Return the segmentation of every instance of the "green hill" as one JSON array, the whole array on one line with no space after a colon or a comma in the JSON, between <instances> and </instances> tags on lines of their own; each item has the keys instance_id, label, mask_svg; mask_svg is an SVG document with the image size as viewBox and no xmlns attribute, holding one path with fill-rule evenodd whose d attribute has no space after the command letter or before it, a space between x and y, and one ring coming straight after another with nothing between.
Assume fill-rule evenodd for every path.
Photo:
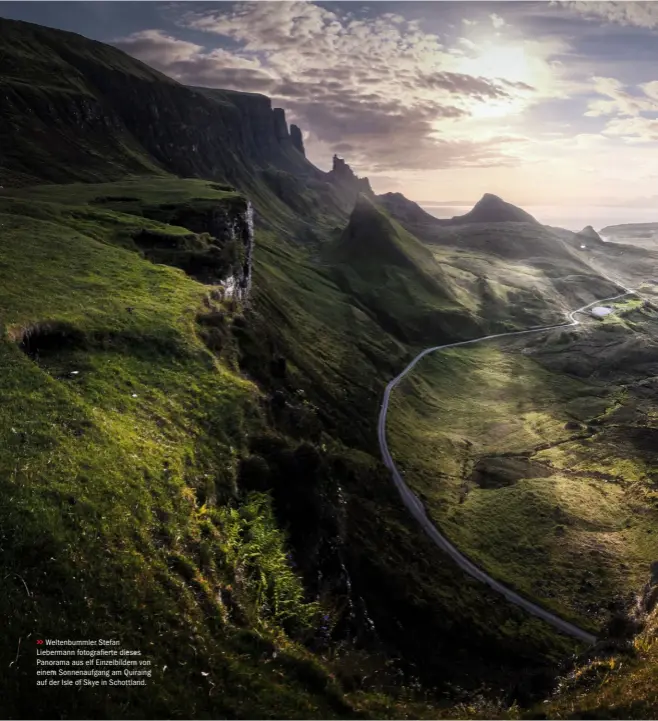
<instances>
[{"instance_id":1,"label":"green hill","mask_svg":"<svg viewBox=\"0 0 658 721\"><path fill-rule=\"evenodd\" d=\"M430 338L439 342L443 338L472 336L477 334L478 326L466 308L462 306L452 292L450 281L430 250L393 220L373 200L361 195L340 238L327 249L327 256L332 262L338 282L349 294L360 302L365 310L373 315L381 326L406 342L417 342Z\"/></svg>"}]
</instances>

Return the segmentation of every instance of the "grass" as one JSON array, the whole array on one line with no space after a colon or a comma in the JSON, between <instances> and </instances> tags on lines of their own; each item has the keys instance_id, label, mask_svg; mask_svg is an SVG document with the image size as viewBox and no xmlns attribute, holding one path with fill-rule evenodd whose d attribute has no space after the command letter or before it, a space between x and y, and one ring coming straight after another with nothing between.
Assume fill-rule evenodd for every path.
<instances>
[{"instance_id":1,"label":"grass","mask_svg":"<svg viewBox=\"0 0 658 721\"><path fill-rule=\"evenodd\" d=\"M284 462L304 438L313 438L331 483L342 484L350 508L341 542L349 551L349 567L362 569L374 582L358 588L371 609L384 584L394 594L397 617L409 617L438 600L424 626L448 631L445 648L463 636L473 613L481 615L480 645L491 611L489 597L444 566L427 544L423 547L389 487L373 457L347 449L346 444L375 445L369 433L382 385L407 352L341 292L326 272L264 230L257 237L255 294L250 309L235 309L179 269L147 262L125 239L142 230L185 236L191 231L145 217L142 210L158 200L151 179L143 185L130 180L131 195L142 199L131 214L81 201L125 193L125 186L96 187L70 205L58 187L17 191L0 199L2 338L1 342L0 481L6 502L1 509L3 579L0 604L10 642L2 650L4 708L9 718L41 714L57 703L72 717L199 716L322 718L372 715L399 718L452 713L399 681L371 686L355 668L349 644L309 651L322 635L321 614L340 619L340 598L310 597L290 556L300 559L317 529L301 534L298 515L309 518L312 507L331 508L312 488L303 489L301 511L283 513L282 505L292 478ZM149 690L71 698L66 688L35 695L31 648L37 635L65 638L115 638L149 656L158 672ZM266 494L248 487L241 464L273 427L283 437L281 484ZM542 627L498 609L507 622L502 640L518 647L532 665L564 651ZM266 373L273 353L286 357L286 379L279 386L289 399L282 414L269 409L269 394L278 386ZM230 327L217 354L208 351L198 317L222 313ZM177 182L166 202L185 208L205 191L198 183ZM386 675L390 660L364 655L356 667ZM398 550L383 561L377 529L383 524ZM444 609L460 603L468 610L452 628L446 626ZM374 613L381 629L392 623L388 607ZM265 466L275 473L276 456L264 455ZM409 575L398 578L399 553ZM492 654L501 638L485 638ZM427 563L437 574L422 580ZM450 668L439 655L432 666ZM219 190L215 203L228 201ZM300 484L309 483L302 466Z\"/></svg>"},{"instance_id":2,"label":"grass","mask_svg":"<svg viewBox=\"0 0 658 721\"><path fill-rule=\"evenodd\" d=\"M658 645L656 641L656 610L650 614L643 631L635 639L631 647L623 652L613 653L602 659L583 659L561 682L558 694L546 704L542 705L541 712L548 718L564 719L581 718L624 719L643 719L652 718L658 705Z\"/></svg>"},{"instance_id":3,"label":"grass","mask_svg":"<svg viewBox=\"0 0 658 721\"><path fill-rule=\"evenodd\" d=\"M654 552L652 541L657 519L652 480L656 469L651 454L639 447L636 438L648 420L637 413L637 401L627 389L629 379L582 379L554 367L558 358L560 365L572 368L578 355L570 330L544 338L520 343L489 344L446 351L424 359L394 393L389 424L392 451L408 482L422 497L441 529L460 549L496 577L549 608L591 630L601 629L613 614L632 603L633 592L644 584ZM627 345L629 329L622 318L637 317L638 302L629 302L617 316L616 335L611 348L607 318L583 340L597 356L601 370L601 345L607 355L606 369L614 369L621 346ZM626 369L636 383L642 376L643 365L630 363Z\"/></svg>"},{"instance_id":4,"label":"grass","mask_svg":"<svg viewBox=\"0 0 658 721\"><path fill-rule=\"evenodd\" d=\"M64 700L69 714L122 715L128 703L132 713L173 717L214 713L249 716L266 714L300 716L347 713L325 670L285 634L284 625L297 634L313 628L315 609L306 603L302 585L288 563L285 538L277 527L267 495L236 496L237 465L250 429L262 428L258 389L208 352L197 331L196 315L214 304L207 289L178 270L145 262L139 255L75 230L54 212L52 222L4 212L0 217L2 237L2 384L0 475L5 501L1 512L4 579L0 600L6 631L14 641L22 640L16 663L16 649L5 645L6 669L14 659L13 670L3 681L6 713L18 716L61 697L58 691L34 698L31 647L37 634L63 638L114 637L148 655L157 669L167 667L166 684L161 676L147 691ZM249 644L280 650L279 660L263 665ZM20 347L27 330L38 340L39 358L28 356ZM210 681L224 688L220 701L208 695ZM313 667L318 681L310 687L303 675ZM235 619L253 629L246 636Z\"/></svg>"},{"instance_id":5,"label":"grass","mask_svg":"<svg viewBox=\"0 0 658 721\"><path fill-rule=\"evenodd\" d=\"M325 249L325 256L334 269L334 275L340 287L358 301L363 309L371 314L382 328L409 344L422 338L462 337L477 332L478 321L460 301L454 292L448 276L429 250L405 230L370 199L361 195L349 222L339 239Z\"/></svg>"},{"instance_id":6,"label":"grass","mask_svg":"<svg viewBox=\"0 0 658 721\"><path fill-rule=\"evenodd\" d=\"M71 716L136 714L318 717L366 715L401 718L506 713L503 689L519 664L541 671L576 647L449 566L409 520L375 458L357 448L377 453L373 428L382 386L409 357L409 350L384 332L371 312L337 285L330 270L312 263L304 251L282 243L272 231L257 230L252 306L237 313L179 269L148 263L126 239L141 230L187 238L191 230L147 217L164 204L187 209L205 198L231 205L234 194L199 182L150 180L90 188L70 205L59 187L35 188L0 197L3 239L1 308L4 334L1 346L4 368L0 433L5 440L0 458L6 503L2 513L6 578L1 600L12 640L57 628L59 637L115 637L136 648L148 649L157 668L168 668L167 684L154 683L147 694L64 701ZM326 529L327 495L341 491L345 501L340 539L355 593L363 598L387 649L382 658L338 644L313 653L305 647L322 633L318 613L340 619L340 601L324 594L312 602L304 587L316 544L335 537ZM21 651L18 668L5 682L12 715L32 714L42 698L26 693L34 678ZM285 456L310 439L321 460L320 485L304 488L305 471L294 481ZM198 317L221 313L229 322L218 355L209 353ZM410 660L424 658L425 693L411 688L412 666L387 680L391 651ZM271 480L271 495L248 487L242 463L259 455ZM608 403L574 380L573 411L589 414ZM261 450L263 436L274 429L285 440L280 459ZM533 411L530 439L557 427L553 419ZM490 385L493 410L509 379L509 369ZM125 212L100 198L137 197ZM472 695L483 677L492 685L479 703ZM286 359L283 378L272 373L272 359ZM304 504L295 509L288 488L299 488ZM275 391L287 399L282 411L270 404ZM222 692L221 699L208 694L208 677ZM310 531L301 520L320 508ZM431 680L450 695L439 703ZM15 657L15 648L6 647L7 667ZM525 394L530 387L519 378L517 392ZM303 568L290 567L290 550ZM366 668L382 680L368 682Z\"/></svg>"},{"instance_id":7,"label":"grass","mask_svg":"<svg viewBox=\"0 0 658 721\"><path fill-rule=\"evenodd\" d=\"M0 198L16 196L17 198L79 206L94 202L102 206L124 203L126 212L131 215L140 214L139 209L140 205L150 206L171 203L179 204L195 199L217 200L236 196L237 192L229 186L205 180L191 179L183 180L171 176L146 178L141 176L136 176L118 181L105 183L73 183L65 185L40 185L19 190L8 188L0 193Z\"/></svg>"}]
</instances>

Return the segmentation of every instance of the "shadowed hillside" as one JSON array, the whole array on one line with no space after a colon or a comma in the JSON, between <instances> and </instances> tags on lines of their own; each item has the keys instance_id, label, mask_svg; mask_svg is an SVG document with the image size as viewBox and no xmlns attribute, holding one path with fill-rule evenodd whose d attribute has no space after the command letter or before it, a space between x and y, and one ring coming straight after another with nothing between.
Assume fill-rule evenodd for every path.
<instances>
[{"instance_id":1,"label":"shadowed hillside","mask_svg":"<svg viewBox=\"0 0 658 721\"><path fill-rule=\"evenodd\" d=\"M339 240L328 250L327 257L332 261L339 284L374 316L382 327L406 342L417 342L429 338L440 340L447 337L466 337L478 334L477 320L461 305L452 291L449 279L429 249L405 230L370 199L360 194L348 223Z\"/></svg>"}]
</instances>

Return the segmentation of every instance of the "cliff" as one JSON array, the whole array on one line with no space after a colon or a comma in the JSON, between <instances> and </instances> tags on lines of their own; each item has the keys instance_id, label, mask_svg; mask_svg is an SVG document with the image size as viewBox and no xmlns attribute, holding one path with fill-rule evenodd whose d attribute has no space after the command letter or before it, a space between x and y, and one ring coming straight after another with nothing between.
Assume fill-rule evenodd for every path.
<instances>
[{"instance_id":1,"label":"cliff","mask_svg":"<svg viewBox=\"0 0 658 721\"><path fill-rule=\"evenodd\" d=\"M0 139L12 137L12 143L3 143L0 158L0 184L7 186L45 181L62 182L114 179L128 173L155 173L167 171L185 177L218 178L237 185L245 183L251 173L270 164L301 174L318 172L293 146L283 109L272 108L271 99L257 94L192 88L181 85L113 47L68 33L34 25L0 19L3 64L0 68ZM14 131L21 122L20 138Z\"/></svg>"},{"instance_id":2,"label":"cliff","mask_svg":"<svg viewBox=\"0 0 658 721\"><path fill-rule=\"evenodd\" d=\"M305 150L303 142L302 132L300 128L295 124L291 124L290 129L290 134L292 143L295 148L305 156Z\"/></svg>"},{"instance_id":3,"label":"cliff","mask_svg":"<svg viewBox=\"0 0 658 721\"><path fill-rule=\"evenodd\" d=\"M273 107L269 97L252 93L185 87L115 48L69 33L26 23L0 19L0 98L0 185L5 187L52 183L111 181L129 175L172 175L216 179L244 192L254 203L258 222L272 224L302 238L320 205L329 205L342 219L348 211L336 189L322 180L327 175L312 165L298 148L301 131L291 138L283 109ZM295 179L294 208L286 204L292 195L279 193L280 178L273 184L268 173L273 169ZM307 198L303 208L298 207L301 195Z\"/></svg>"}]
</instances>

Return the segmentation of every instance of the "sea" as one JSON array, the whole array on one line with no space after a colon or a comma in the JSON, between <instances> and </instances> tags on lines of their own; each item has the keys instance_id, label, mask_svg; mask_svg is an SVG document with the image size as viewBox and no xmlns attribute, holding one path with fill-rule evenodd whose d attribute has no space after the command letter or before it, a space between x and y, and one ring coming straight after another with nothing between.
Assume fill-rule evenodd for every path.
<instances>
[{"instance_id":1,"label":"sea","mask_svg":"<svg viewBox=\"0 0 658 721\"><path fill-rule=\"evenodd\" d=\"M576 207L545 205L527 206L523 205L523 209L534 217L542 224L559 227L574 231L579 231L589 225L598 230L610 225L653 222L658 223L658 207L652 208L647 207L591 206ZM449 218L466 213L471 210L474 204L449 206L437 205L428 202L419 204L425 211L438 218Z\"/></svg>"}]
</instances>

